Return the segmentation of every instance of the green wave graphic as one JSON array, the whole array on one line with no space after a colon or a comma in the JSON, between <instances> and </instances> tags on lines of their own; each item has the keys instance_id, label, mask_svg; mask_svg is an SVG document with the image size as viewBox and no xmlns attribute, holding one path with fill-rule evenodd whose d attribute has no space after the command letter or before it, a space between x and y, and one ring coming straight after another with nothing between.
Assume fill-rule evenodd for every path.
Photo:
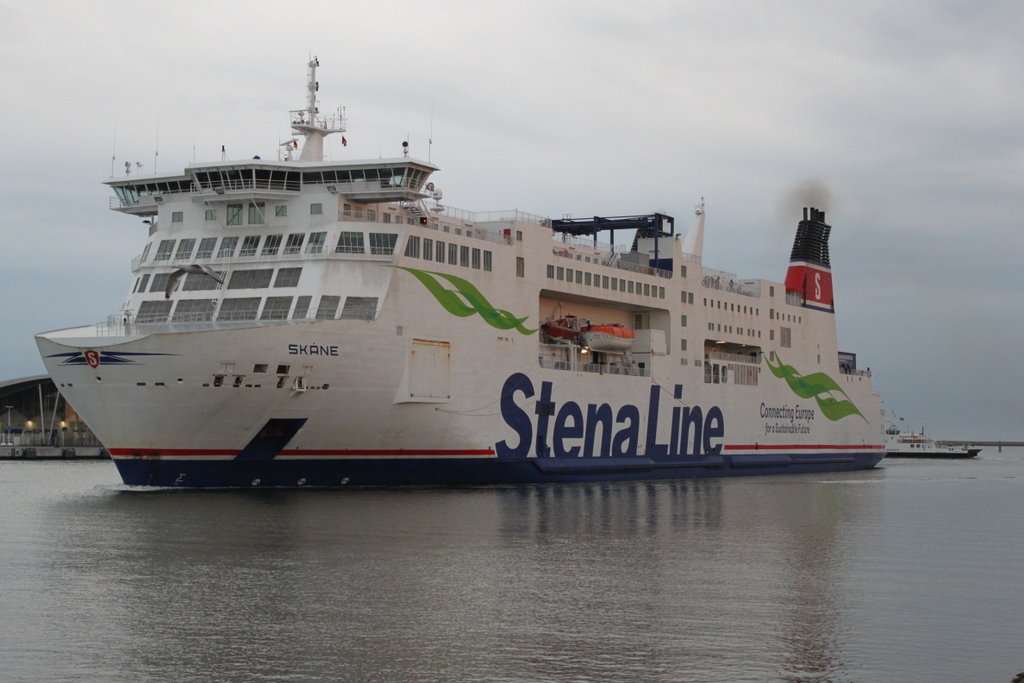
<instances>
[{"instance_id":1,"label":"green wave graphic","mask_svg":"<svg viewBox=\"0 0 1024 683\"><path fill-rule=\"evenodd\" d=\"M836 421L850 415L858 415L867 421L840 386L828 375L820 372L805 376L801 375L793 366L783 365L780 357L777 366L773 366L766 358L766 364L774 376L785 380L793 392L801 398L814 398L825 417L832 421ZM840 399L828 394L836 392L846 398Z\"/></svg>"},{"instance_id":2,"label":"green wave graphic","mask_svg":"<svg viewBox=\"0 0 1024 683\"><path fill-rule=\"evenodd\" d=\"M456 276L437 272L433 272L398 266L394 266L410 273L417 278L449 313L459 317L467 317L478 314L491 326L501 330L514 329L525 335L534 334L537 330L531 330L522 326L529 316L518 318L508 311L494 308L479 290L469 282ZM443 278L455 286L455 290L447 289L435 276Z\"/></svg>"}]
</instances>

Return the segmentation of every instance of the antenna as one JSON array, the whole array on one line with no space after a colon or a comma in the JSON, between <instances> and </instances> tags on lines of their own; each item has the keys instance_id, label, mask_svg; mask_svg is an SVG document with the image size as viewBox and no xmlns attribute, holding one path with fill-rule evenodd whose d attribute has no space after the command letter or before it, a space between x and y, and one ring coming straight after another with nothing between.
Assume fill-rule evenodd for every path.
<instances>
[{"instance_id":1,"label":"antenna","mask_svg":"<svg viewBox=\"0 0 1024 683\"><path fill-rule=\"evenodd\" d=\"M156 144L154 156L154 174L158 173L157 172L157 164L159 152L159 114L157 115L156 134Z\"/></svg>"},{"instance_id":2,"label":"antenna","mask_svg":"<svg viewBox=\"0 0 1024 683\"><path fill-rule=\"evenodd\" d=\"M433 118L434 110L434 102L432 98L431 103L430 120L430 124L428 142L428 164L431 160L432 146Z\"/></svg>"}]
</instances>

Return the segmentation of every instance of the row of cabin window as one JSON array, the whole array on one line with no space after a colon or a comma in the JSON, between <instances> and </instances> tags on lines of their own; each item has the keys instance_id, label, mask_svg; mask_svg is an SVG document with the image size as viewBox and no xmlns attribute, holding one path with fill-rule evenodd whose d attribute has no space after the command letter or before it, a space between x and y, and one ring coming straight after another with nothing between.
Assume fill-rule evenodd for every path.
<instances>
[{"instance_id":1,"label":"row of cabin window","mask_svg":"<svg viewBox=\"0 0 1024 683\"><path fill-rule=\"evenodd\" d=\"M309 318L312 296L305 295L297 297L287 296L262 298L258 297L228 298L221 300L218 308L216 299L195 299L143 301L135 318L135 323L148 324L202 322L230 322L264 320L301 320ZM374 320L378 301L378 297L346 297L340 315L341 297L324 295L320 297L314 316L316 320L350 319L363 320Z\"/></svg>"},{"instance_id":2,"label":"row of cabin window","mask_svg":"<svg viewBox=\"0 0 1024 683\"><path fill-rule=\"evenodd\" d=\"M609 289L616 291L622 291L631 294L635 293L665 299L665 288L654 285L590 273L560 266L547 265L547 277L553 279Z\"/></svg>"},{"instance_id":3,"label":"row of cabin window","mask_svg":"<svg viewBox=\"0 0 1024 683\"><path fill-rule=\"evenodd\" d=\"M243 225L243 218L248 207L248 225L266 224L265 202L251 202L247 204L227 204L225 225L232 226ZM363 207L344 203L342 215L363 218ZM381 212L382 223L403 223L400 215L387 212ZM311 203L310 208L310 215L323 215L323 203ZM274 207L276 217L287 217L288 205L278 205ZM366 219L372 222L376 222L378 212L373 209L366 209ZM172 212L172 223L178 223L183 222L183 211ZM216 211L208 208L205 213L205 220L210 221L217 220ZM413 225L417 221L410 215L407 219L408 224Z\"/></svg>"},{"instance_id":4,"label":"row of cabin window","mask_svg":"<svg viewBox=\"0 0 1024 683\"><path fill-rule=\"evenodd\" d=\"M273 288L298 287L302 267L278 269L276 278L273 277L274 269L234 270L227 284L227 289L253 289L270 287L273 279ZM220 289L221 285L217 280L204 273L187 273L184 279L180 280L175 289L179 287L184 291L203 291ZM165 292L171 273L162 273L154 275L150 284L150 275L148 273L137 279L132 293L148 291L152 293ZM224 278L225 272L218 272L218 276Z\"/></svg>"},{"instance_id":5,"label":"row of cabin window","mask_svg":"<svg viewBox=\"0 0 1024 683\"><path fill-rule=\"evenodd\" d=\"M201 238L195 255L196 259L211 259L216 251L217 258L233 258L242 238L240 257L255 256L259 250L262 236L257 235L243 237L235 236L220 237L220 246L218 250L216 237ZM306 237L305 233L288 234L285 242L285 235L267 235L264 241L261 255L266 256L278 255L279 251L285 255L301 253ZM197 241L194 237L180 240L160 240L154 261L173 260L190 260ZM309 235L306 252L311 254L322 253L326 240L327 232L314 232ZM146 260L151 244L147 244L142 255L142 262ZM283 252L281 249L284 240Z\"/></svg>"},{"instance_id":6,"label":"row of cabin window","mask_svg":"<svg viewBox=\"0 0 1024 683\"><path fill-rule=\"evenodd\" d=\"M729 334L738 334L743 336L754 337L754 336L761 337L761 331L748 328L735 328L730 325L724 325L724 330L722 324L717 324L709 321L708 326L709 331L716 332L723 332ZM771 338L774 339L773 335Z\"/></svg>"},{"instance_id":7,"label":"row of cabin window","mask_svg":"<svg viewBox=\"0 0 1024 683\"><path fill-rule=\"evenodd\" d=\"M492 271L493 265L493 256L491 251L450 243L428 238L422 238L422 256L424 260L446 263L479 270ZM412 258L421 258L421 238L417 236L410 236L407 241L404 256Z\"/></svg>"},{"instance_id":8,"label":"row of cabin window","mask_svg":"<svg viewBox=\"0 0 1024 683\"><path fill-rule=\"evenodd\" d=\"M217 250L217 237L201 238L195 259L213 258L215 250L217 258L233 258L238 248L238 257L269 256L298 254L302 252L305 233L287 234L287 241L284 234L271 235L229 236L220 238L220 246ZM175 261L191 259L197 241L194 237L180 240L161 240L153 261L169 261L172 257ZM377 255L389 255L393 253L398 234L378 233L369 233L370 253ZM363 232L341 232L335 253L365 253ZM327 232L315 232L310 234L306 249L307 254L323 253ZM148 256L150 245L146 245L142 256L143 263Z\"/></svg>"},{"instance_id":9,"label":"row of cabin window","mask_svg":"<svg viewBox=\"0 0 1024 683\"><path fill-rule=\"evenodd\" d=\"M745 314L750 314L759 315L759 308L731 303L718 300L716 305L716 301L712 299L710 302L710 307L713 308L723 309L732 312L741 312ZM704 297L704 307L709 306L709 299ZM773 317L774 312L773 308L769 317ZM693 303L692 294L689 303ZM684 304L686 294L684 291Z\"/></svg>"}]
</instances>

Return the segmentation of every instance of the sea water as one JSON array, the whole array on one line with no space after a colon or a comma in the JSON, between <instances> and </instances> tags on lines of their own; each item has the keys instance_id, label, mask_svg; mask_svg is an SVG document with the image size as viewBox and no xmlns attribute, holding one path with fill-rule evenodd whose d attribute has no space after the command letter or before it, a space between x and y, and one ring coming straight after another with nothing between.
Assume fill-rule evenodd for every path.
<instances>
[{"instance_id":1,"label":"sea water","mask_svg":"<svg viewBox=\"0 0 1024 683\"><path fill-rule=\"evenodd\" d=\"M1024 668L1024 450L987 448L973 461L887 460L875 470L851 473L643 483L392 490L145 491L123 487L111 462L0 462L0 681L873 681L1006 681Z\"/></svg>"}]
</instances>

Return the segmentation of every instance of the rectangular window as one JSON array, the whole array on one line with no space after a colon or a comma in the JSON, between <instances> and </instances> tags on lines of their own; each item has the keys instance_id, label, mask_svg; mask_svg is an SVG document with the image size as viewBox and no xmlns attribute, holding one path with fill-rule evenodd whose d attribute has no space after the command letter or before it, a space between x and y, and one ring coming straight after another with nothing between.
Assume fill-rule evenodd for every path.
<instances>
[{"instance_id":1,"label":"rectangular window","mask_svg":"<svg viewBox=\"0 0 1024 683\"><path fill-rule=\"evenodd\" d=\"M362 218L363 207L359 206L355 206L354 209L354 217L357 218Z\"/></svg>"},{"instance_id":2,"label":"rectangular window","mask_svg":"<svg viewBox=\"0 0 1024 683\"><path fill-rule=\"evenodd\" d=\"M448 253L448 263L451 265L456 265L458 257L458 245L450 242Z\"/></svg>"},{"instance_id":3,"label":"rectangular window","mask_svg":"<svg viewBox=\"0 0 1024 683\"><path fill-rule=\"evenodd\" d=\"M171 258L176 240L162 240L159 245L154 259L155 261L168 260Z\"/></svg>"},{"instance_id":4,"label":"rectangular window","mask_svg":"<svg viewBox=\"0 0 1024 683\"><path fill-rule=\"evenodd\" d=\"M522 231L517 230L515 234L516 234L516 240L517 242L521 242L523 238L523 234Z\"/></svg>"},{"instance_id":5,"label":"rectangular window","mask_svg":"<svg viewBox=\"0 0 1024 683\"><path fill-rule=\"evenodd\" d=\"M602 276L602 288L607 289L608 289L610 285L608 276Z\"/></svg>"},{"instance_id":6,"label":"rectangular window","mask_svg":"<svg viewBox=\"0 0 1024 683\"><path fill-rule=\"evenodd\" d=\"M312 203L310 206L310 215L322 215L323 211L323 207L322 203Z\"/></svg>"},{"instance_id":7,"label":"rectangular window","mask_svg":"<svg viewBox=\"0 0 1024 683\"><path fill-rule=\"evenodd\" d=\"M774 286L770 286L769 289L769 295L772 297L774 297Z\"/></svg>"},{"instance_id":8,"label":"rectangular window","mask_svg":"<svg viewBox=\"0 0 1024 683\"><path fill-rule=\"evenodd\" d=\"M216 213L214 209L207 209L205 212L205 221L211 221L216 220Z\"/></svg>"},{"instance_id":9,"label":"rectangular window","mask_svg":"<svg viewBox=\"0 0 1024 683\"><path fill-rule=\"evenodd\" d=\"M473 248L471 258L471 267L474 269L481 269L481 249L477 248Z\"/></svg>"},{"instance_id":10,"label":"rectangular window","mask_svg":"<svg viewBox=\"0 0 1024 683\"><path fill-rule=\"evenodd\" d=\"M263 310L260 316L260 320L287 320L293 297L287 296L285 297L268 297L264 305Z\"/></svg>"},{"instance_id":11,"label":"rectangular window","mask_svg":"<svg viewBox=\"0 0 1024 683\"><path fill-rule=\"evenodd\" d=\"M218 258L232 258L238 243L238 236L223 237L217 255Z\"/></svg>"},{"instance_id":12,"label":"rectangular window","mask_svg":"<svg viewBox=\"0 0 1024 683\"><path fill-rule=\"evenodd\" d=\"M680 322L681 326L686 327L687 325L688 320L686 315L681 315L680 320Z\"/></svg>"},{"instance_id":13,"label":"rectangular window","mask_svg":"<svg viewBox=\"0 0 1024 683\"><path fill-rule=\"evenodd\" d=\"M248 221L249 224L265 224L265 204L262 202L249 202Z\"/></svg>"},{"instance_id":14,"label":"rectangular window","mask_svg":"<svg viewBox=\"0 0 1024 683\"><path fill-rule=\"evenodd\" d=\"M151 275L147 273L142 276L138 289L139 292L145 292Z\"/></svg>"},{"instance_id":15,"label":"rectangular window","mask_svg":"<svg viewBox=\"0 0 1024 683\"><path fill-rule=\"evenodd\" d=\"M492 252L485 250L483 253L483 271L492 271Z\"/></svg>"},{"instance_id":16,"label":"rectangular window","mask_svg":"<svg viewBox=\"0 0 1024 683\"><path fill-rule=\"evenodd\" d=\"M258 296L253 298L227 298L222 301L217 317L217 321L251 321L256 320L261 299Z\"/></svg>"},{"instance_id":17,"label":"rectangular window","mask_svg":"<svg viewBox=\"0 0 1024 683\"><path fill-rule=\"evenodd\" d=\"M618 291L618 278L613 277L612 279L611 277L611 289L614 291Z\"/></svg>"},{"instance_id":18,"label":"rectangular window","mask_svg":"<svg viewBox=\"0 0 1024 683\"><path fill-rule=\"evenodd\" d=\"M433 258L434 248L434 240L427 238L423 238L423 249L422 251L424 260L430 260Z\"/></svg>"},{"instance_id":19,"label":"rectangular window","mask_svg":"<svg viewBox=\"0 0 1024 683\"><path fill-rule=\"evenodd\" d=\"M364 253L364 244L363 233L359 232L348 232L344 231L340 233L338 244L336 248L336 253Z\"/></svg>"},{"instance_id":20,"label":"rectangular window","mask_svg":"<svg viewBox=\"0 0 1024 683\"><path fill-rule=\"evenodd\" d=\"M435 258L436 262L443 263L445 262L445 257L446 247L444 241L436 241L436 256Z\"/></svg>"},{"instance_id":21,"label":"rectangular window","mask_svg":"<svg viewBox=\"0 0 1024 683\"><path fill-rule=\"evenodd\" d=\"M774 340L775 336L774 333L774 329L771 329L769 332L769 338L770 340Z\"/></svg>"},{"instance_id":22,"label":"rectangular window","mask_svg":"<svg viewBox=\"0 0 1024 683\"><path fill-rule=\"evenodd\" d=\"M694 301L694 295L691 291L688 295L688 303L693 305Z\"/></svg>"},{"instance_id":23,"label":"rectangular window","mask_svg":"<svg viewBox=\"0 0 1024 683\"><path fill-rule=\"evenodd\" d=\"M301 266L296 268L282 268L278 270L274 285L275 288L286 287L296 287L298 285L302 270Z\"/></svg>"},{"instance_id":24,"label":"rectangular window","mask_svg":"<svg viewBox=\"0 0 1024 683\"><path fill-rule=\"evenodd\" d=\"M780 327L780 346L784 348L791 348L791 328L787 327Z\"/></svg>"},{"instance_id":25,"label":"rectangular window","mask_svg":"<svg viewBox=\"0 0 1024 683\"><path fill-rule=\"evenodd\" d=\"M343 206L343 215L346 216L351 216L352 214L352 208L351 204L345 203Z\"/></svg>"},{"instance_id":26,"label":"rectangular window","mask_svg":"<svg viewBox=\"0 0 1024 683\"><path fill-rule=\"evenodd\" d=\"M322 253L326 238L326 232L315 232L310 234L306 252L311 254L316 253Z\"/></svg>"},{"instance_id":27,"label":"rectangular window","mask_svg":"<svg viewBox=\"0 0 1024 683\"><path fill-rule=\"evenodd\" d=\"M375 222L376 220L377 214L376 210L371 209L367 209L367 220L370 221Z\"/></svg>"},{"instance_id":28,"label":"rectangular window","mask_svg":"<svg viewBox=\"0 0 1024 683\"><path fill-rule=\"evenodd\" d=\"M198 300L182 300L178 301L171 319L171 323L180 323L207 322L212 320L214 309L214 299L200 299Z\"/></svg>"},{"instance_id":29,"label":"rectangular window","mask_svg":"<svg viewBox=\"0 0 1024 683\"><path fill-rule=\"evenodd\" d=\"M243 240L242 246L239 253L239 257L251 257L256 255L261 236L256 235L245 236Z\"/></svg>"},{"instance_id":30,"label":"rectangular window","mask_svg":"<svg viewBox=\"0 0 1024 683\"><path fill-rule=\"evenodd\" d=\"M382 255L389 255L393 254L397 239L397 234L379 233L369 233L370 251L371 254Z\"/></svg>"},{"instance_id":31,"label":"rectangular window","mask_svg":"<svg viewBox=\"0 0 1024 683\"><path fill-rule=\"evenodd\" d=\"M634 281L628 281L627 284L627 289L628 293L633 294L634 292Z\"/></svg>"},{"instance_id":32,"label":"rectangular window","mask_svg":"<svg viewBox=\"0 0 1024 683\"><path fill-rule=\"evenodd\" d=\"M150 293L165 293L170 276L170 273L163 273L154 275L150 289ZM180 279L175 286L175 290L180 284Z\"/></svg>"},{"instance_id":33,"label":"rectangular window","mask_svg":"<svg viewBox=\"0 0 1024 683\"><path fill-rule=\"evenodd\" d=\"M578 284L582 284L583 280L583 271L577 270L576 269L575 276L575 282Z\"/></svg>"},{"instance_id":34,"label":"rectangular window","mask_svg":"<svg viewBox=\"0 0 1024 683\"><path fill-rule=\"evenodd\" d=\"M217 238L213 237L204 238L200 241L199 248L196 254L196 259L205 259L212 258L215 247L216 246Z\"/></svg>"},{"instance_id":35,"label":"rectangular window","mask_svg":"<svg viewBox=\"0 0 1024 683\"><path fill-rule=\"evenodd\" d=\"M572 283L573 281L573 269L569 268L566 268L566 278L565 278L567 282Z\"/></svg>"},{"instance_id":36,"label":"rectangular window","mask_svg":"<svg viewBox=\"0 0 1024 683\"><path fill-rule=\"evenodd\" d=\"M548 264L546 270L547 278L551 279L555 279L555 266Z\"/></svg>"},{"instance_id":37,"label":"rectangular window","mask_svg":"<svg viewBox=\"0 0 1024 683\"><path fill-rule=\"evenodd\" d=\"M378 301L378 297L358 297L348 296L345 301L344 307L341 314L340 319L351 319L372 321L375 317Z\"/></svg>"},{"instance_id":38,"label":"rectangular window","mask_svg":"<svg viewBox=\"0 0 1024 683\"><path fill-rule=\"evenodd\" d=\"M187 273L184 279L182 291L203 291L216 290L221 287L221 283L216 280L205 273ZM219 271L217 274L223 279L225 273Z\"/></svg>"},{"instance_id":39,"label":"rectangular window","mask_svg":"<svg viewBox=\"0 0 1024 683\"><path fill-rule=\"evenodd\" d=\"M145 301L141 303L135 319L136 322L142 324L153 324L166 323L170 314L171 307L174 302L169 300L164 300L160 301Z\"/></svg>"},{"instance_id":40,"label":"rectangular window","mask_svg":"<svg viewBox=\"0 0 1024 683\"><path fill-rule=\"evenodd\" d=\"M392 214L385 212L386 213L382 214L382 219L383 223L388 224L392 223Z\"/></svg>"},{"instance_id":41,"label":"rectangular window","mask_svg":"<svg viewBox=\"0 0 1024 683\"><path fill-rule=\"evenodd\" d=\"M272 256L277 255L282 241L283 236L279 234L275 235L267 235L263 245L262 256Z\"/></svg>"},{"instance_id":42,"label":"rectangular window","mask_svg":"<svg viewBox=\"0 0 1024 683\"><path fill-rule=\"evenodd\" d=\"M307 317L312 297L307 295L298 297L294 311L292 313L292 319L304 319Z\"/></svg>"},{"instance_id":43,"label":"rectangular window","mask_svg":"<svg viewBox=\"0 0 1024 683\"><path fill-rule=\"evenodd\" d=\"M321 297L315 316L316 320L332 320L336 317L338 308L340 303L340 296L329 296L325 295Z\"/></svg>"},{"instance_id":44,"label":"rectangular window","mask_svg":"<svg viewBox=\"0 0 1024 683\"><path fill-rule=\"evenodd\" d=\"M183 239L179 242L177 251L175 255L175 260L186 260L190 258L196 242L194 238Z\"/></svg>"},{"instance_id":45,"label":"rectangular window","mask_svg":"<svg viewBox=\"0 0 1024 683\"><path fill-rule=\"evenodd\" d=\"M659 287L658 291L658 295L660 299L664 299L665 297L665 288L663 287Z\"/></svg>"},{"instance_id":46,"label":"rectangular window","mask_svg":"<svg viewBox=\"0 0 1024 683\"><path fill-rule=\"evenodd\" d=\"M584 284L588 286L592 285L592 274L588 272L587 271L584 275Z\"/></svg>"},{"instance_id":47,"label":"rectangular window","mask_svg":"<svg viewBox=\"0 0 1024 683\"><path fill-rule=\"evenodd\" d=\"M297 254L301 253L302 248L305 237L305 233L294 233L288 235L283 254Z\"/></svg>"},{"instance_id":48,"label":"rectangular window","mask_svg":"<svg viewBox=\"0 0 1024 683\"><path fill-rule=\"evenodd\" d=\"M681 339L681 351L687 351L687 340L685 339Z\"/></svg>"},{"instance_id":49,"label":"rectangular window","mask_svg":"<svg viewBox=\"0 0 1024 683\"><path fill-rule=\"evenodd\" d=\"M420 254L420 238L417 236L408 236L404 256L412 258L419 258Z\"/></svg>"},{"instance_id":50,"label":"rectangular window","mask_svg":"<svg viewBox=\"0 0 1024 683\"><path fill-rule=\"evenodd\" d=\"M243 208L243 204L227 204L227 219L226 224L230 226L235 225L242 225Z\"/></svg>"},{"instance_id":51,"label":"rectangular window","mask_svg":"<svg viewBox=\"0 0 1024 683\"><path fill-rule=\"evenodd\" d=\"M525 261L524 257L516 257L516 277L525 277Z\"/></svg>"},{"instance_id":52,"label":"rectangular window","mask_svg":"<svg viewBox=\"0 0 1024 683\"><path fill-rule=\"evenodd\" d=\"M172 212L172 223L179 223L183 222L183 212L179 211L175 211L177 212Z\"/></svg>"},{"instance_id":53,"label":"rectangular window","mask_svg":"<svg viewBox=\"0 0 1024 683\"><path fill-rule=\"evenodd\" d=\"M269 287L272 279L273 269L255 269L251 270L237 270L232 273L228 284L227 289L231 290L236 289L244 289L265 288Z\"/></svg>"},{"instance_id":54,"label":"rectangular window","mask_svg":"<svg viewBox=\"0 0 1024 683\"><path fill-rule=\"evenodd\" d=\"M564 268L560 266L556 268L556 279L560 281L564 279Z\"/></svg>"},{"instance_id":55,"label":"rectangular window","mask_svg":"<svg viewBox=\"0 0 1024 683\"><path fill-rule=\"evenodd\" d=\"M687 276L687 266L681 264L680 269L680 273L682 278L686 278Z\"/></svg>"},{"instance_id":56,"label":"rectangular window","mask_svg":"<svg viewBox=\"0 0 1024 683\"><path fill-rule=\"evenodd\" d=\"M644 296L649 296L650 294L650 285L645 283L643 286L644 290Z\"/></svg>"},{"instance_id":57,"label":"rectangular window","mask_svg":"<svg viewBox=\"0 0 1024 683\"><path fill-rule=\"evenodd\" d=\"M283 217L287 216L287 205L276 205L275 208L275 215L278 217Z\"/></svg>"}]
</instances>

